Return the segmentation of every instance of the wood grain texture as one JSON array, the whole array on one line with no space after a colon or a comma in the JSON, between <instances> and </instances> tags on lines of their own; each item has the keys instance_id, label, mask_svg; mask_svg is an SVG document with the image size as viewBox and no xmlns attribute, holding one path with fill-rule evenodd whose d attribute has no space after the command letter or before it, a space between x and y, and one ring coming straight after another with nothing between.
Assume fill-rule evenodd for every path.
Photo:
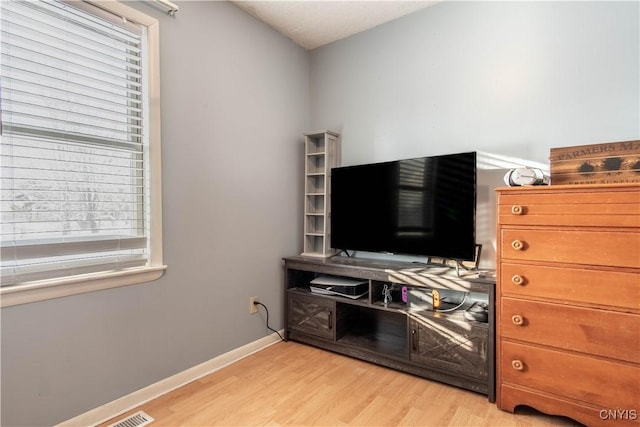
<instances>
[{"instance_id":1,"label":"wood grain texture","mask_svg":"<svg viewBox=\"0 0 640 427\"><path fill-rule=\"evenodd\" d=\"M325 260L308 257L288 257L284 259L287 308L285 315L287 328L285 338L391 368L476 392L486 393L490 402L495 402L493 305L495 281L480 277L476 272L458 277L453 270L435 272L412 263L386 262L379 260L343 258L338 257ZM473 289L487 295L489 323L478 323L465 320L462 312L438 313L410 310L406 304L395 303L383 304L382 291L391 282L398 287L402 285L413 287L423 286L467 292ZM369 291L366 297L355 299L314 294L308 289L311 276L306 273L325 274L330 271L335 276L356 278L369 281ZM414 318L412 331L408 330L408 317ZM387 277L387 282L372 277ZM410 351L410 341L414 345Z\"/></svg>"},{"instance_id":2,"label":"wood grain texture","mask_svg":"<svg viewBox=\"0 0 640 427\"><path fill-rule=\"evenodd\" d=\"M550 168L552 184L604 184L617 182L622 183L640 182L640 141L635 140L557 148L551 148L550 153L551 166Z\"/></svg>"},{"instance_id":3,"label":"wood grain texture","mask_svg":"<svg viewBox=\"0 0 640 427\"><path fill-rule=\"evenodd\" d=\"M561 186L534 188L497 189L498 215L496 334L497 407L510 411L518 405L528 405L542 411L568 416L591 426L626 425L640 426L640 315L639 309L640 281L640 186L636 184Z\"/></svg>"},{"instance_id":4,"label":"wood grain texture","mask_svg":"<svg viewBox=\"0 0 640 427\"><path fill-rule=\"evenodd\" d=\"M530 299L537 299L550 300L559 303L577 303L595 308L608 307L606 309L633 312L640 315L640 277L634 271L623 271L619 268L613 269L595 268L591 266L549 266L520 264L507 262L502 262L500 267L503 279L501 289L502 295ZM616 295L625 295L625 298L615 298ZM601 285L607 282L607 286Z\"/></svg>"},{"instance_id":5,"label":"wood grain texture","mask_svg":"<svg viewBox=\"0 0 640 427\"><path fill-rule=\"evenodd\" d=\"M134 409L130 413L143 410L155 419L154 426L413 426L580 426L567 418L549 416L526 408L518 409L515 414L499 410L495 405L488 403L485 396L389 369L294 342L282 342L252 355L214 373ZM100 425L105 427L128 415L124 414Z\"/></svg>"},{"instance_id":6,"label":"wood grain texture","mask_svg":"<svg viewBox=\"0 0 640 427\"><path fill-rule=\"evenodd\" d=\"M502 337L600 356L640 364L640 353L637 345L623 345L635 332L640 331L640 316L633 314L560 304L529 301L516 298L503 297L501 301L501 329ZM640 377L639 370L636 377Z\"/></svg>"}]
</instances>

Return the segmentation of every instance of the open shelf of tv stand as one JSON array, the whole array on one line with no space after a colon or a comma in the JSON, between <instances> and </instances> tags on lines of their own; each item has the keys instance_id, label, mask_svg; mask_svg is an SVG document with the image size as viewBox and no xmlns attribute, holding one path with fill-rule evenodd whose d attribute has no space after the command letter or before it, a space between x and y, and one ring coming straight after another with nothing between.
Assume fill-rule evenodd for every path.
<instances>
[{"instance_id":1,"label":"open shelf of tv stand","mask_svg":"<svg viewBox=\"0 0 640 427\"><path fill-rule=\"evenodd\" d=\"M476 272L457 277L455 270L429 269L411 263L380 260L371 260L337 257L326 259L314 257L295 256L284 259L285 275L285 338L354 357L394 369L485 394L492 403L495 399L494 310L494 280L479 277ZM465 296L459 309L448 312L439 312L407 305L398 298L385 305L382 290L385 284L396 292L404 286L418 292L427 292L433 289ZM367 283L368 294L354 300L345 296L320 294L310 291L309 282L320 275L359 279ZM465 319L463 308L467 306L466 297L483 299L488 305L488 323Z\"/></svg>"}]
</instances>

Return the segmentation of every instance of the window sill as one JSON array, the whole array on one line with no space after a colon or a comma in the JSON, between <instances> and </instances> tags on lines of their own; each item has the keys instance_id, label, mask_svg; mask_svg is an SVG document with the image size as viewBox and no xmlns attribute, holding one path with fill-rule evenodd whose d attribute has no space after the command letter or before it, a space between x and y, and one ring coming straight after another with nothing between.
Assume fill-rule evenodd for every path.
<instances>
[{"instance_id":1,"label":"window sill","mask_svg":"<svg viewBox=\"0 0 640 427\"><path fill-rule=\"evenodd\" d=\"M166 269L166 265L147 267L139 267L121 271L105 273L95 273L76 276L67 278L37 281L4 288L0 288L0 307L6 307L79 294L152 281L161 277Z\"/></svg>"}]
</instances>

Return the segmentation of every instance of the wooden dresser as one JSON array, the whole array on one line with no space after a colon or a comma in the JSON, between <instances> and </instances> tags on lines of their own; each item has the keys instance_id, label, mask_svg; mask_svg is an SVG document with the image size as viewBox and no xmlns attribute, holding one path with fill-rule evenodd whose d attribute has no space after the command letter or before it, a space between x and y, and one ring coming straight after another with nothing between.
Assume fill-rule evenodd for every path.
<instances>
[{"instance_id":1,"label":"wooden dresser","mask_svg":"<svg viewBox=\"0 0 640 427\"><path fill-rule=\"evenodd\" d=\"M497 190L498 217L496 315L497 337L496 346L497 402L498 408L511 412L519 405L525 405L546 413L565 416L590 426L640 426L640 184L612 184L608 185L567 185L505 188Z\"/></svg>"}]
</instances>

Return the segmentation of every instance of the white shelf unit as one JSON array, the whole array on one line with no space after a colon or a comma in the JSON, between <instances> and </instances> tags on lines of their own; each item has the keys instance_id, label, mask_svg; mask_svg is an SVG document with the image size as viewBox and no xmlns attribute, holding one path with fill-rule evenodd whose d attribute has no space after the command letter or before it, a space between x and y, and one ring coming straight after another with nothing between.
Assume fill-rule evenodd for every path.
<instances>
[{"instance_id":1,"label":"white shelf unit","mask_svg":"<svg viewBox=\"0 0 640 427\"><path fill-rule=\"evenodd\" d=\"M302 256L330 257L334 252L330 246L330 182L331 168L340 166L340 135L324 129L323 131L310 132L305 134L305 145L304 222L304 239Z\"/></svg>"}]
</instances>

